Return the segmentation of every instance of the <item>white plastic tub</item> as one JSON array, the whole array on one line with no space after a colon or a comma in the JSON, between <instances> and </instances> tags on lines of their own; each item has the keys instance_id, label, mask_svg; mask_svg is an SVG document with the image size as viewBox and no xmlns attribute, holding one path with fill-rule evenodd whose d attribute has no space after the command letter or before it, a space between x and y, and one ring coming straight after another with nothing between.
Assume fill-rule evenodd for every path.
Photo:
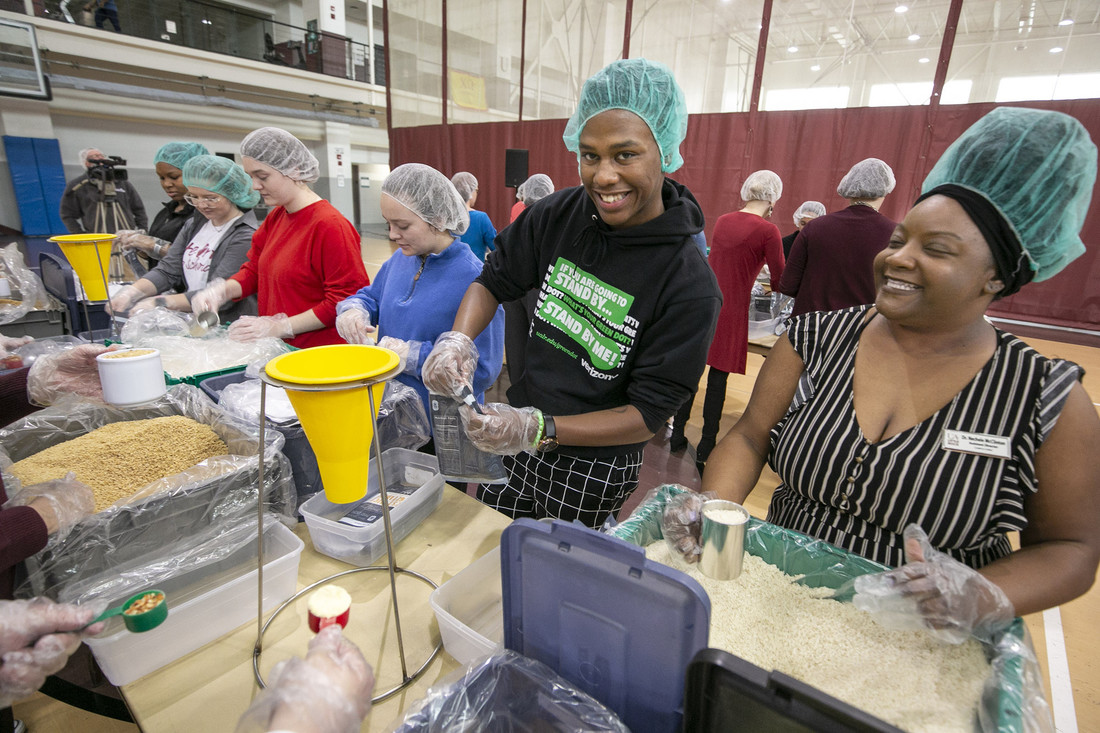
<instances>
[{"instance_id":1,"label":"white plastic tub","mask_svg":"<svg viewBox=\"0 0 1100 733\"><path fill-rule=\"evenodd\" d=\"M498 546L444 583L430 595L430 604L435 614L445 650L461 664L466 665L480 658L503 650L503 620L500 551Z\"/></svg>"},{"instance_id":2,"label":"white plastic tub","mask_svg":"<svg viewBox=\"0 0 1100 733\"><path fill-rule=\"evenodd\" d=\"M166 593L169 611L166 621L151 631L140 633L128 632L118 617L111 619L107 629L99 635L85 640L108 680L117 687L128 684L164 666L256 618L257 610L257 589L256 545L255 540L218 563L163 583L158 587ZM264 531L264 610L269 612L296 592L299 562L304 543L282 523L274 523Z\"/></svg>"},{"instance_id":3,"label":"white plastic tub","mask_svg":"<svg viewBox=\"0 0 1100 733\"><path fill-rule=\"evenodd\" d=\"M351 504L338 504L328 501L323 492L317 493L299 507L316 551L355 566L369 566L386 553L386 543L382 519L365 526L350 526L339 521L356 508L368 503L378 504L379 486L375 463L371 460L367 497ZM392 448L382 453L383 468L391 505L390 515L394 544L404 538L435 510L441 499L444 482L436 457L403 448Z\"/></svg>"}]
</instances>

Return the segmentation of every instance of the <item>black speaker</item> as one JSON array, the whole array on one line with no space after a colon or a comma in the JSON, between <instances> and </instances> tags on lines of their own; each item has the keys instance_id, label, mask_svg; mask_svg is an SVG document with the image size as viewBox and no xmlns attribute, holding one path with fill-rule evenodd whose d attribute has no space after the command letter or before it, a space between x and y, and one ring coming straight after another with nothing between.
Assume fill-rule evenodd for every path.
<instances>
[{"instance_id":1,"label":"black speaker","mask_svg":"<svg viewBox=\"0 0 1100 733\"><path fill-rule=\"evenodd\" d=\"M505 172L505 186L516 188L528 178L528 149L506 149Z\"/></svg>"}]
</instances>

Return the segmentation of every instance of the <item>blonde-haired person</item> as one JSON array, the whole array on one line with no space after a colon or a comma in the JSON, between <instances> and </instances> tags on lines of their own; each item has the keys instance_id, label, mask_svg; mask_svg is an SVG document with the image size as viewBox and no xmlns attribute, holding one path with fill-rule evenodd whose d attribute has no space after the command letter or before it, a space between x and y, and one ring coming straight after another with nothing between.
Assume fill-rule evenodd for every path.
<instances>
[{"instance_id":1,"label":"blonde-haired person","mask_svg":"<svg viewBox=\"0 0 1100 733\"><path fill-rule=\"evenodd\" d=\"M192 300L212 279L228 277L237 272L245 260L258 224L252 209L259 203L259 195L252 189L249 177L239 165L222 156L200 155L191 158L184 165L182 180L187 191L186 200L201 213L185 225L158 265L134 283L121 289L110 301L111 311L136 313L155 307L187 312L192 312ZM218 314L222 323L230 323L245 315L255 315L257 311L255 296L225 303Z\"/></svg>"},{"instance_id":2,"label":"blonde-haired person","mask_svg":"<svg viewBox=\"0 0 1100 733\"><path fill-rule=\"evenodd\" d=\"M782 181L774 171L760 170L748 175L739 193L744 204L740 210L722 215L715 224L708 261L717 279L723 298L717 327L707 355L707 384L704 401L704 423L696 457L700 472L716 441L726 394L729 373L744 374L747 360L749 309L753 284L764 263L768 265L773 290L777 288L784 266L780 231L769 219L782 193ZM676 451L685 448L684 426L690 415L694 399L694 394L677 412L670 441L670 449Z\"/></svg>"},{"instance_id":3,"label":"blonde-haired person","mask_svg":"<svg viewBox=\"0 0 1100 733\"><path fill-rule=\"evenodd\" d=\"M335 326L337 304L370 282L361 255L360 236L352 223L308 186L319 178L319 162L301 141L285 130L268 126L251 132L242 142L243 167L265 203L273 208L252 237L252 247L240 271L226 279L216 279L192 299L193 311L216 310L229 301L257 294L259 317L245 316L236 321L229 329L230 338L244 341L276 336L299 348L344 343Z\"/></svg>"}]
</instances>

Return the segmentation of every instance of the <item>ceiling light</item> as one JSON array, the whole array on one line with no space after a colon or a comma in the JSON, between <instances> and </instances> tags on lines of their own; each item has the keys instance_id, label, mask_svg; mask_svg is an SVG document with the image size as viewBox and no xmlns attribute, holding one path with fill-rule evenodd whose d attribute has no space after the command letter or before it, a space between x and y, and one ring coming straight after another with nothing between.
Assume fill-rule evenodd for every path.
<instances>
[{"instance_id":1,"label":"ceiling light","mask_svg":"<svg viewBox=\"0 0 1100 733\"><path fill-rule=\"evenodd\" d=\"M204 18L201 22L203 24L212 25L212 21L209 20Z\"/></svg>"},{"instance_id":2,"label":"ceiling light","mask_svg":"<svg viewBox=\"0 0 1100 733\"><path fill-rule=\"evenodd\" d=\"M1063 52L1064 48L1056 46L1049 50L1049 53L1053 54L1057 54Z\"/></svg>"},{"instance_id":3,"label":"ceiling light","mask_svg":"<svg viewBox=\"0 0 1100 733\"><path fill-rule=\"evenodd\" d=\"M1066 26L1074 24L1074 20L1070 18L1065 18L1060 20L1058 24L1060 26Z\"/></svg>"},{"instance_id":4,"label":"ceiling light","mask_svg":"<svg viewBox=\"0 0 1100 733\"><path fill-rule=\"evenodd\" d=\"M915 41L920 40L921 36L917 33L913 33L908 36L908 40L912 42Z\"/></svg>"},{"instance_id":5,"label":"ceiling light","mask_svg":"<svg viewBox=\"0 0 1100 733\"><path fill-rule=\"evenodd\" d=\"M787 50L791 53L795 53L799 50L797 46L793 45L790 45Z\"/></svg>"},{"instance_id":6,"label":"ceiling light","mask_svg":"<svg viewBox=\"0 0 1100 733\"><path fill-rule=\"evenodd\" d=\"M918 59L918 63L924 64L930 62L930 59L926 57L921 57L923 58Z\"/></svg>"},{"instance_id":7,"label":"ceiling light","mask_svg":"<svg viewBox=\"0 0 1100 733\"><path fill-rule=\"evenodd\" d=\"M816 64L815 64L810 67L811 71L815 72L820 70L820 65Z\"/></svg>"},{"instance_id":8,"label":"ceiling light","mask_svg":"<svg viewBox=\"0 0 1100 733\"><path fill-rule=\"evenodd\" d=\"M895 7L895 13L901 14L906 13L909 9L907 5L901 4Z\"/></svg>"}]
</instances>

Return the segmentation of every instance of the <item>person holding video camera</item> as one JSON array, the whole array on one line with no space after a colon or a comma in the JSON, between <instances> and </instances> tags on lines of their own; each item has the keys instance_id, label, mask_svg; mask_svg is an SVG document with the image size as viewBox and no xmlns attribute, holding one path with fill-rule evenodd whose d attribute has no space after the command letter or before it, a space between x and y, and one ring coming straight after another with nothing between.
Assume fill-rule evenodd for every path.
<instances>
[{"instance_id":1,"label":"person holding video camera","mask_svg":"<svg viewBox=\"0 0 1100 733\"><path fill-rule=\"evenodd\" d=\"M80 152L81 163L85 169L85 173L67 184L60 203L60 218L70 233L76 234L88 232L113 233L121 229L145 229L149 223L143 202L136 190L128 181L125 167L126 161L116 156L107 157L97 148L87 148Z\"/></svg>"}]
</instances>

